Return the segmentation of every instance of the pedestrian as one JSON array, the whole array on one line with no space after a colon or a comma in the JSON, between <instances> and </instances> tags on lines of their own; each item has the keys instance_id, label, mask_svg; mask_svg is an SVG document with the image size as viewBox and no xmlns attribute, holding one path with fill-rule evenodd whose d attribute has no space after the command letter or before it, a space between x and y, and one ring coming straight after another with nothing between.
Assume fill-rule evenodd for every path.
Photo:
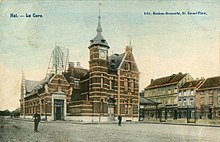
<instances>
[{"instance_id":1,"label":"pedestrian","mask_svg":"<svg viewBox=\"0 0 220 142\"><path fill-rule=\"evenodd\" d=\"M37 132L38 132L38 127L39 123L41 120L40 114L39 114L36 112L33 117L34 117L34 131Z\"/></svg>"},{"instance_id":2,"label":"pedestrian","mask_svg":"<svg viewBox=\"0 0 220 142\"><path fill-rule=\"evenodd\" d=\"M118 117L118 126L122 126L121 125L122 118L120 114Z\"/></svg>"}]
</instances>

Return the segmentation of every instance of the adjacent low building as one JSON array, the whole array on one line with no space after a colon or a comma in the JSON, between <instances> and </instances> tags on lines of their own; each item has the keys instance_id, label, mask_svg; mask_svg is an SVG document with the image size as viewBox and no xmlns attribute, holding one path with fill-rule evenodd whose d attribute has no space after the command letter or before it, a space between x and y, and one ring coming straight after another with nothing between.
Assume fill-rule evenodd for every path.
<instances>
[{"instance_id":1,"label":"adjacent low building","mask_svg":"<svg viewBox=\"0 0 220 142\"><path fill-rule=\"evenodd\" d=\"M178 99L178 110L179 118L193 118L195 117L196 107L195 101L196 99L196 92L197 90L201 85L204 81L204 79L195 79L197 80L188 81L184 84L178 90L179 94Z\"/></svg>"},{"instance_id":2,"label":"adjacent low building","mask_svg":"<svg viewBox=\"0 0 220 142\"><path fill-rule=\"evenodd\" d=\"M152 114L152 116L156 117L165 118L165 119L170 118L177 118L178 116L178 90L184 83L193 79L189 73L181 74L183 73L177 73L179 74L175 74L168 76L160 78L153 80L152 78L150 85L149 85L145 88L144 95L146 98L158 103L160 103L160 105L158 105L158 110L155 112L159 112L157 114L158 116ZM151 108L145 108L147 109L145 110L150 109L154 112L156 111Z\"/></svg>"},{"instance_id":3,"label":"adjacent low building","mask_svg":"<svg viewBox=\"0 0 220 142\"><path fill-rule=\"evenodd\" d=\"M203 119L220 119L220 76L216 76L218 77L213 77L207 78L203 84L199 87L196 93L196 102L197 114L198 118Z\"/></svg>"}]
</instances>

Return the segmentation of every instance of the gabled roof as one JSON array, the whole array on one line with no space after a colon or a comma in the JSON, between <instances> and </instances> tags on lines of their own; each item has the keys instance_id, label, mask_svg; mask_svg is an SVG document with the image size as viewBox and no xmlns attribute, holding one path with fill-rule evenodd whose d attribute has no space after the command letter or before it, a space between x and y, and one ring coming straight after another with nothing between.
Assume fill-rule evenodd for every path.
<instances>
[{"instance_id":1,"label":"gabled roof","mask_svg":"<svg viewBox=\"0 0 220 142\"><path fill-rule=\"evenodd\" d=\"M47 79L47 77L43 79L40 81L26 80L25 81L26 90L27 94L26 94L27 96L25 97L30 96L36 93L38 91L36 90L42 89L46 82L47 84L50 80L54 75L55 74L50 74L48 77Z\"/></svg>"},{"instance_id":2,"label":"gabled roof","mask_svg":"<svg viewBox=\"0 0 220 142\"><path fill-rule=\"evenodd\" d=\"M207 78L204 83L200 86L198 90L211 89L216 88L220 88L220 76L215 77Z\"/></svg>"},{"instance_id":3,"label":"gabled roof","mask_svg":"<svg viewBox=\"0 0 220 142\"><path fill-rule=\"evenodd\" d=\"M109 55L108 61L109 59L109 69L112 70L117 70L123 59L125 55L125 53L121 53L123 54L114 54L110 56Z\"/></svg>"},{"instance_id":4,"label":"gabled roof","mask_svg":"<svg viewBox=\"0 0 220 142\"><path fill-rule=\"evenodd\" d=\"M170 85L178 84L187 74L188 73L183 74L181 73L177 73L179 74L175 74L168 76L164 77L153 80L152 81L150 85L146 87L146 89L151 88L155 88L163 86Z\"/></svg>"},{"instance_id":5,"label":"gabled roof","mask_svg":"<svg viewBox=\"0 0 220 142\"><path fill-rule=\"evenodd\" d=\"M204 80L202 79L196 79L198 80L188 81L185 83L184 84L180 89L180 90L183 89L193 88L197 88L202 84Z\"/></svg>"},{"instance_id":6,"label":"gabled roof","mask_svg":"<svg viewBox=\"0 0 220 142\"><path fill-rule=\"evenodd\" d=\"M40 81L26 80L25 79L26 92L30 93L36 86L40 84Z\"/></svg>"}]
</instances>

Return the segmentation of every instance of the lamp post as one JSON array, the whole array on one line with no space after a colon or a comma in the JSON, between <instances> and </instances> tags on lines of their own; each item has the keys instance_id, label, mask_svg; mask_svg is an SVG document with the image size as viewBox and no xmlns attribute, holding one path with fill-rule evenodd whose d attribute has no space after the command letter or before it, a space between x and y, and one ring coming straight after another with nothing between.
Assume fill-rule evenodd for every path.
<instances>
[{"instance_id":1,"label":"lamp post","mask_svg":"<svg viewBox=\"0 0 220 142\"><path fill-rule=\"evenodd\" d=\"M47 101L46 100L44 101L45 105L44 109L46 110L44 110L45 116L45 121L47 121L47 116L46 109Z\"/></svg>"}]
</instances>

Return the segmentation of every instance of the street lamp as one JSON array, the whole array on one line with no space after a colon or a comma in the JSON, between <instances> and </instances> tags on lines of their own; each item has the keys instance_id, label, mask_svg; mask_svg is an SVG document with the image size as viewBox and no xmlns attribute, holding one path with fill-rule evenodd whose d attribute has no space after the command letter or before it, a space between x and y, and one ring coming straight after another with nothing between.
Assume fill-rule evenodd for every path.
<instances>
[{"instance_id":1,"label":"street lamp","mask_svg":"<svg viewBox=\"0 0 220 142\"><path fill-rule=\"evenodd\" d=\"M44 101L45 105L44 109L46 110L44 110L45 116L45 121L47 121L47 116L46 109L47 101L46 100Z\"/></svg>"}]
</instances>

